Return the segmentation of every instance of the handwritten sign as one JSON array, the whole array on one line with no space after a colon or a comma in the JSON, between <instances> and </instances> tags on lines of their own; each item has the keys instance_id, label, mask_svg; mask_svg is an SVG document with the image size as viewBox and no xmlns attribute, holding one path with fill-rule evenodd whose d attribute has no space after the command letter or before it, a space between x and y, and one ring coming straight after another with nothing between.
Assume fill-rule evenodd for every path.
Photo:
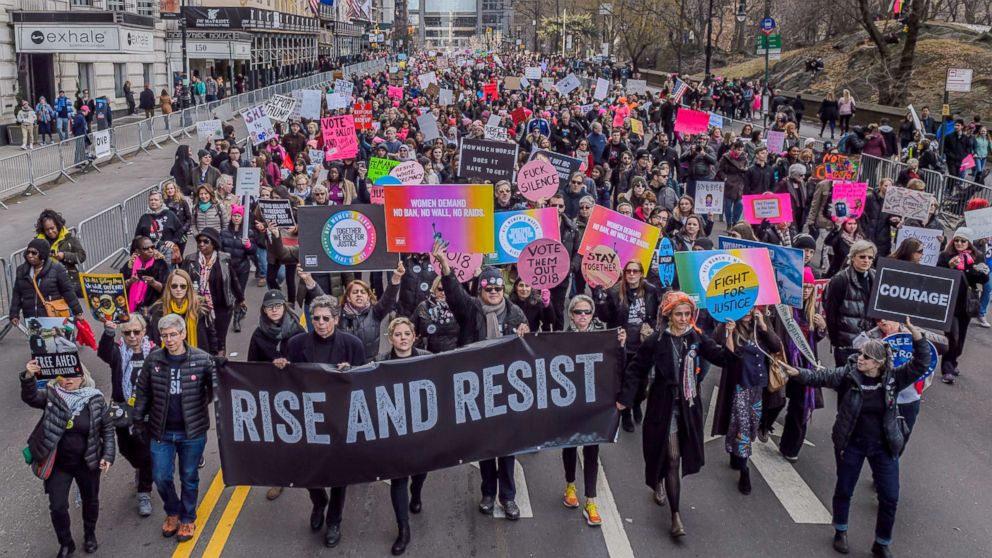
<instances>
[{"instance_id":1,"label":"handwritten sign","mask_svg":"<svg viewBox=\"0 0 992 558\"><path fill-rule=\"evenodd\" d=\"M767 132L766 139L768 151L774 154L780 154L784 152L784 144L786 136L784 131L771 130Z\"/></svg>"},{"instance_id":2,"label":"handwritten sign","mask_svg":"<svg viewBox=\"0 0 992 558\"><path fill-rule=\"evenodd\" d=\"M931 206L935 203L934 197L929 193L898 186L891 186L886 191L883 202L882 212L900 216L909 219L917 219L924 222L928 220ZM989 213L990 218L992 218L992 213ZM965 215L967 221L967 211Z\"/></svg>"},{"instance_id":3,"label":"handwritten sign","mask_svg":"<svg viewBox=\"0 0 992 558\"><path fill-rule=\"evenodd\" d=\"M339 160L355 158L358 154L358 145L353 114L321 118L321 126L326 153L325 160Z\"/></svg>"},{"instance_id":4,"label":"handwritten sign","mask_svg":"<svg viewBox=\"0 0 992 558\"><path fill-rule=\"evenodd\" d=\"M444 256L456 279L461 283L467 283L473 279L481 270L484 258L482 254L474 253L462 253L445 251ZM437 269L442 269L440 264L435 257L432 261Z\"/></svg>"},{"instance_id":5,"label":"handwritten sign","mask_svg":"<svg viewBox=\"0 0 992 558\"><path fill-rule=\"evenodd\" d=\"M290 117L297 103L295 98L276 94L271 97L265 106L265 113L271 119L284 122Z\"/></svg>"},{"instance_id":6,"label":"handwritten sign","mask_svg":"<svg viewBox=\"0 0 992 558\"><path fill-rule=\"evenodd\" d=\"M867 188L867 183L863 182L835 182L832 187L833 214L832 218L836 222L851 218L856 219L860 217L864 210Z\"/></svg>"},{"instance_id":7,"label":"handwritten sign","mask_svg":"<svg viewBox=\"0 0 992 558\"><path fill-rule=\"evenodd\" d=\"M921 242L923 246L923 254L919 262L920 264L928 266L935 266L941 249L941 239L944 234L944 230L903 225L899 227L896 242L896 248L907 238L915 238Z\"/></svg>"},{"instance_id":8,"label":"handwritten sign","mask_svg":"<svg viewBox=\"0 0 992 558\"><path fill-rule=\"evenodd\" d=\"M744 217L746 222L752 224L761 224L765 219L770 223L793 222L791 201L788 193L779 194L767 193L756 195L743 195L742 199L744 207Z\"/></svg>"},{"instance_id":9,"label":"handwritten sign","mask_svg":"<svg viewBox=\"0 0 992 558\"><path fill-rule=\"evenodd\" d=\"M517 269L520 277L534 289L550 289L560 284L568 278L570 266L570 255L564 245L557 240L540 238L527 245L521 253L517 263Z\"/></svg>"},{"instance_id":10,"label":"handwritten sign","mask_svg":"<svg viewBox=\"0 0 992 558\"><path fill-rule=\"evenodd\" d=\"M258 145L267 141L275 135L274 128L270 119L267 115L263 106L259 105L245 110L242 115L248 134L251 139L253 145Z\"/></svg>"},{"instance_id":11,"label":"handwritten sign","mask_svg":"<svg viewBox=\"0 0 992 558\"><path fill-rule=\"evenodd\" d=\"M723 210L723 203L724 181L696 181L695 206L695 212L698 214L722 214Z\"/></svg>"},{"instance_id":12,"label":"handwritten sign","mask_svg":"<svg viewBox=\"0 0 992 558\"><path fill-rule=\"evenodd\" d=\"M214 140L223 139L222 121L218 119L201 121L196 123L197 135L197 139L200 141Z\"/></svg>"},{"instance_id":13,"label":"handwritten sign","mask_svg":"<svg viewBox=\"0 0 992 558\"><path fill-rule=\"evenodd\" d=\"M621 271L619 257L614 250L607 246L596 246L587 252L583 257L581 265L581 272L587 283L591 288L601 287L605 289L611 288L620 279Z\"/></svg>"},{"instance_id":14,"label":"handwritten sign","mask_svg":"<svg viewBox=\"0 0 992 558\"><path fill-rule=\"evenodd\" d=\"M814 172L814 177L819 180L839 180L852 181L858 179L859 163L850 159L846 156L835 154L824 154L823 163L817 166Z\"/></svg>"},{"instance_id":15,"label":"handwritten sign","mask_svg":"<svg viewBox=\"0 0 992 558\"><path fill-rule=\"evenodd\" d=\"M710 281L706 291L706 306L708 311L717 322L724 322L728 320L739 320L753 309L759 291L758 276L751 267L743 263L732 263L718 270Z\"/></svg>"},{"instance_id":16,"label":"handwritten sign","mask_svg":"<svg viewBox=\"0 0 992 558\"><path fill-rule=\"evenodd\" d=\"M400 161L391 159L373 157L369 160L367 177L371 182L376 183L378 179L389 174L391 170L400 164Z\"/></svg>"},{"instance_id":17,"label":"handwritten sign","mask_svg":"<svg viewBox=\"0 0 992 558\"><path fill-rule=\"evenodd\" d=\"M394 167L388 174L396 178L403 184L421 184L425 174L424 167L418 161L412 160L403 162Z\"/></svg>"},{"instance_id":18,"label":"handwritten sign","mask_svg":"<svg viewBox=\"0 0 992 558\"><path fill-rule=\"evenodd\" d=\"M536 159L525 164L517 174L517 183L519 192L527 199L532 201L547 200L558 191L560 183L558 173L554 165L544 159Z\"/></svg>"}]
</instances>

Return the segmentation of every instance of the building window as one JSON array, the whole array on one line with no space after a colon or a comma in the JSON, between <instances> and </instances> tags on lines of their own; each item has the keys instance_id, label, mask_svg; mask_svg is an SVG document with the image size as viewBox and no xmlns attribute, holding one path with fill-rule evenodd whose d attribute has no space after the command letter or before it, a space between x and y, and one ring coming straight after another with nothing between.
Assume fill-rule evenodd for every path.
<instances>
[{"instance_id":1,"label":"building window","mask_svg":"<svg viewBox=\"0 0 992 558\"><path fill-rule=\"evenodd\" d=\"M93 0L71 0L71 5L73 6L92 7L93 5Z\"/></svg>"},{"instance_id":2,"label":"building window","mask_svg":"<svg viewBox=\"0 0 992 558\"><path fill-rule=\"evenodd\" d=\"M116 11L121 12L125 11L125 0L106 0L106 6L108 11ZM89 0L84 0L86 5L91 5L93 1ZM73 4L75 5L81 0L73 0Z\"/></svg>"},{"instance_id":3,"label":"building window","mask_svg":"<svg viewBox=\"0 0 992 558\"><path fill-rule=\"evenodd\" d=\"M90 92L93 97L98 96L94 88L95 86L95 79L93 63L85 62L77 62L78 72L78 82L79 90L81 91L85 90Z\"/></svg>"},{"instance_id":4,"label":"building window","mask_svg":"<svg viewBox=\"0 0 992 558\"><path fill-rule=\"evenodd\" d=\"M154 0L137 0L137 14L145 16L155 16L155 5L159 3Z\"/></svg>"},{"instance_id":5,"label":"building window","mask_svg":"<svg viewBox=\"0 0 992 558\"><path fill-rule=\"evenodd\" d=\"M153 64L151 63L143 63L143 76L144 84L154 85Z\"/></svg>"},{"instance_id":6,"label":"building window","mask_svg":"<svg viewBox=\"0 0 992 558\"><path fill-rule=\"evenodd\" d=\"M123 87L128 78L127 67L127 63L113 63L114 73L115 97L120 98L124 97L124 92Z\"/></svg>"}]
</instances>

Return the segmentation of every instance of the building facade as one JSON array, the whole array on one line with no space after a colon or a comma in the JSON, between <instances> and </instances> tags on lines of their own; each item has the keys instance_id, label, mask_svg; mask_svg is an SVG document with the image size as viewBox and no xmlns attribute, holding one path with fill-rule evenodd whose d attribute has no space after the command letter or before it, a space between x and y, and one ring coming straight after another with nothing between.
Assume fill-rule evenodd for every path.
<instances>
[{"instance_id":1,"label":"building facade","mask_svg":"<svg viewBox=\"0 0 992 558\"><path fill-rule=\"evenodd\" d=\"M478 37L498 43L504 38L510 37L513 24L513 12L510 0L408 0L408 17L409 25L417 29L416 39L419 44L427 46L467 46L472 37Z\"/></svg>"}]
</instances>

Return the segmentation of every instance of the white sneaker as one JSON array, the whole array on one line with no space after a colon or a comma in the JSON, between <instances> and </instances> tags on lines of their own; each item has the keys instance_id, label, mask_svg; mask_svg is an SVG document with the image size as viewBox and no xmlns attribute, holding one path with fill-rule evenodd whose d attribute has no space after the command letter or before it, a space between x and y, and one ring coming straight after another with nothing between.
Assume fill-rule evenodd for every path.
<instances>
[{"instance_id":1,"label":"white sneaker","mask_svg":"<svg viewBox=\"0 0 992 558\"><path fill-rule=\"evenodd\" d=\"M977 318L977 324L981 327L985 328L989 328L992 327L992 324L989 323L985 317L981 317Z\"/></svg>"},{"instance_id":2,"label":"white sneaker","mask_svg":"<svg viewBox=\"0 0 992 558\"><path fill-rule=\"evenodd\" d=\"M22 145L21 148L23 150L27 150L27 146L26 145Z\"/></svg>"}]
</instances>

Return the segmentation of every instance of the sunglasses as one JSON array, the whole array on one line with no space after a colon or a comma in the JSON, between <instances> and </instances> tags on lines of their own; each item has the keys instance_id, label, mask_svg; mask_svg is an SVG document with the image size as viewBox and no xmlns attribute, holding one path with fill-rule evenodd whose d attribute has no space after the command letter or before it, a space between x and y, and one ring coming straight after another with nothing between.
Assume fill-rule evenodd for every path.
<instances>
[{"instance_id":1,"label":"sunglasses","mask_svg":"<svg viewBox=\"0 0 992 558\"><path fill-rule=\"evenodd\" d=\"M183 290L187 290L188 286L187 284L181 284L175 283L170 285L170 288L173 289Z\"/></svg>"},{"instance_id":2,"label":"sunglasses","mask_svg":"<svg viewBox=\"0 0 992 558\"><path fill-rule=\"evenodd\" d=\"M591 310L585 309L583 310L574 310L573 309L572 314L577 315L590 315L594 312Z\"/></svg>"},{"instance_id":3,"label":"sunglasses","mask_svg":"<svg viewBox=\"0 0 992 558\"><path fill-rule=\"evenodd\" d=\"M312 318L314 322L329 322L334 318L331 316L319 316L314 315Z\"/></svg>"},{"instance_id":4,"label":"sunglasses","mask_svg":"<svg viewBox=\"0 0 992 558\"><path fill-rule=\"evenodd\" d=\"M628 269L624 270L624 273L630 275L638 275L642 273L640 270L636 269Z\"/></svg>"},{"instance_id":5,"label":"sunglasses","mask_svg":"<svg viewBox=\"0 0 992 558\"><path fill-rule=\"evenodd\" d=\"M198 239L197 242L198 245L206 245L211 243L212 242L208 239Z\"/></svg>"},{"instance_id":6,"label":"sunglasses","mask_svg":"<svg viewBox=\"0 0 992 558\"><path fill-rule=\"evenodd\" d=\"M141 334L141 330L126 330L121 333L126 336L137 336Z\"/></svg>"},{"instance_id":7,"label":"sunglasses","mask_svg":"<svg viewBox=\"0 0 992 558\"><path fill-rule=\"evenodd\" d=\"M874 260L875 258L874 256L868 255L860 255L855 257L858 259L867 260Z\"/></svg>"},{"instance_id":8,"label":"sunglasses","mask_svg":"<svg viewBox=\"0 0 992 558\"><path fill-rule=\"evenodd\" d=\"M502 286L490 286L484 288L484 291L491 293L500 292L504 291Z\"/></svg>"},{"instance_id":9,"label":"sunglasses","mask_svg":"<svg viewBox=\"0 0 992 558\"><path fill-rule=\"evenodd\" d=\"M570 181L572 185L573 184L580 184L580 185L584 182L580 180L576 181L572 180L574 181Z\"/></svg>"},{"instance_id":10,"label":"sunglasses","mask_svg":"<svg viewBox=\"0 0 992 558\"><path fill-rule=\"evenodd\" d=\"M565 204L559 204L555 203L548 206L558 208L564 208L565 206Z\"/></svg>"},{"instance_id":11,"label":"sunglasses","mask_svg":"<svg viewBox=\"0 0 992 558\"><path fill-rule=\"evenodd\" d=\"M969 241L965 239L957 238L956 238L952 241L955 243L968 243Z\"/></svg>"},{"instance_id":12,"label":"sunglasses","mask_svg":"<svg viewBox=\"0 0 992 558\"><path fill-rule=\"evenodd\" d=\"M591 210L592 207L588 205L580 205L580 210Z\"/></svg>"}]
</instances>

